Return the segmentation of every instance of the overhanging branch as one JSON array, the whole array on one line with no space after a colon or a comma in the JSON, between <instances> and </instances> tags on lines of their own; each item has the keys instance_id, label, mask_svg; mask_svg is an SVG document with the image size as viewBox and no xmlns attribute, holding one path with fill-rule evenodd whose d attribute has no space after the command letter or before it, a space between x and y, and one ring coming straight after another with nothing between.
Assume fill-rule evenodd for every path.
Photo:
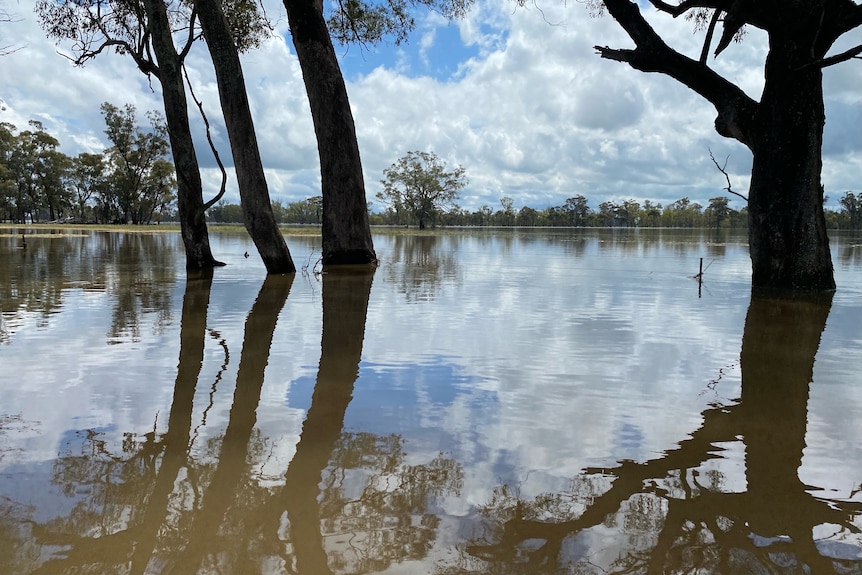
<instances>
[{"instance_id":1,"label":"overhanging branch","mask_svg":"<svg viewBox=\"0 0 862 575\"><path fill-rule=\"evenodd\" d=\"M662 73L675 79L712 103L718 112L715 126L719 134L739 141L749 146L751 125L758 104L737 86L710 69L704 62L698 62L670 48L644 19L636 3L626 0L604 0L604 4L610 14L635 43L636 49L613 49L609 47L595 46L597 53L604 58L627 63L633 68L645 72Z\"/></svg>"}]
</instances>

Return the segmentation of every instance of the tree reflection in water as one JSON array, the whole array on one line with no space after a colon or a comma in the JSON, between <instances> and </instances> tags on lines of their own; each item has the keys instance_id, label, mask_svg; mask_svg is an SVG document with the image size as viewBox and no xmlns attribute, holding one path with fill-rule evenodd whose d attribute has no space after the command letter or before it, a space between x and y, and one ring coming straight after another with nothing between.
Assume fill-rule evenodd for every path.
<instances>
[{"instance_id":1,"label":"tree reflection in water","mask_svg":"<svg viewBox=\"0 0 862 575\"><path fill-rule=\"evenodd\" d=\"M521 500L508 486L499 487L491 501L481 511L479 534L463 546L458 562L438 566L438 574L490 573L862 573L862 555L859 548L848 544L844 554L817 544L813 530L825 524L846 535L860 532L856 519L862 511L860 502L813 497L798 477L805 443L808 398L814 360L831 305L831 294L819 299L790 299L754 293L749 306L741 350L742 392L738 402L730 406L715 405L703 413L703 425L675 449L647 462L622 461L612 469L589 469L574 479L570 493L547 494L530 501ZM704 464L740 438L744 447L747 490L741 493L722 491L722 474L715 470L704 471Z\"/></svg>"},{"instance_id":2,"label":"tree reflection in water","mask_svg":"<svg viewBox=\"0 0 862 575\"><path fill-rule=\"evenodd\" d=\"M8 545L21 551L8 559L7 574L149 573L362 573L384 569L399 560L424 558L436 539L438 518L429 511L437 497L459 491L463 475L458 463L440 456L425 464L406 465L402 437L343 432L343 421L357 378L373 271L328 273L323 278L323 327L320 364L315 389L295 454L286 471L282 488L260 486L250 469L261 457L265 440L255 430L256 415L276 322L290 291L292 276L268 276L247 318L232 408L224 435L209 444L213 453L196 462L190 455L193 402L204 356L208 306L212 274L188 279L183 304L180 359L166 434L126 435L121 454L112 452L97 430L76 437L54 464L53 480L74 502L71 513L42 523L32 519L30 510L3 504L0 516L0 550Z\"/></svg>"}]
</instances>

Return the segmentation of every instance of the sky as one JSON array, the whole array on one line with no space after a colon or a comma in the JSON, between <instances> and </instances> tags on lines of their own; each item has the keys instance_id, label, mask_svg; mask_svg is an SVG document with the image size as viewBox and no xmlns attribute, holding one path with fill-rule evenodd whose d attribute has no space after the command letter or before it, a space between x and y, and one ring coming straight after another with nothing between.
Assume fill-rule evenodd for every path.
<instances>
[{"instance_id":1,"label":"sky","mask_svg":"<svg viewBox=\"0 0 862 575\"><path fill-rule=\"evenodd\" d=\"M582 2L536 2L521 8L505 0L478 0L464 19L452 23L431 12L417 12L416 28L405 46L386 44L372 48L336 47L348 88L362 158L367 197L376 212L385 207L376 197L384 170L410 150L433 151L451 167L462 165L469 181L457 204L471 211L485 205L499 210L501 197L512 197L515 209L555 207L574 195L583 194L595 210L602 201L649 200L666 205L685 196L706 206L710 198L726 194L727 182L709 158L710 150L729 174L734 191L747 192L752 158L745 146L715 134L713 106L667 77L635 71L624 64L599 58L592 46L631 47L631 42L610 17L592 18ZM37 119L60 141L63 153L102 152L107 146L100 103L135 104L143 125L145 111L161 109L160 87L137 71L129 57L104 53L81 69L70 64L71 45L46 40L28 3L6 0L2 5L17 21L0 25L0 46L11 45L20 49L0 59L0 120L26 129L28 120ZM259 49L242 56L244 73L272 198L287 203L320 194L319 162L308 103L282 4L268 0L264 2L278 33ZM824 71L827 117L823 153L823 182L832 208L845 190L862 191L862 62L854 60ZM733 45L709 64L757 100L762 89L766 34L751 28L742 43ZM230 152L218 104L216 84L205 46L199 45L186 61L196 94L204 101L222 159L230 164ZM641 9L670 46L696 58L702 41L689 22ZM192 110L207 199L217 191L221 178L205 142L203 124ZM862 30L857 29L833 47L833 54L862 42ZM227 200L239 202L232 175ZM741 209L744 200L730 194L730 207Z\"/></svg>"}]
</instances>

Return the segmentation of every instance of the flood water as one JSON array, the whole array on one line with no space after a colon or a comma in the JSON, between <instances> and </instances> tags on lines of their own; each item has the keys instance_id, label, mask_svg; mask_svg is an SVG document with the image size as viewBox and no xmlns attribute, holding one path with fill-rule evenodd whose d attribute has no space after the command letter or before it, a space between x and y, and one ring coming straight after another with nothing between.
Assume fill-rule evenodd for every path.
<instances>
[{"instance_id":1,"label":"flood water","mask_svg":"<svg viewBox=\"0 0 862 575\"><path fill-rule=\"evenodd\" d=\"M33 231L22 248L20 234L6 228L0 238L0 574L323 574L862 573L862 234L832 234L837 292L814 302L751 297L746 237L703 231L522 230L455 232L432 236L375 235L380 265L373 274L314 274L319 238L287 238L295 260L308 273L268 278L245 234L212 233L213 252L229 264L209 277L186 278L180 235ZM703 285L692 278L703 259Z\"/></svg>"}]
</instances>

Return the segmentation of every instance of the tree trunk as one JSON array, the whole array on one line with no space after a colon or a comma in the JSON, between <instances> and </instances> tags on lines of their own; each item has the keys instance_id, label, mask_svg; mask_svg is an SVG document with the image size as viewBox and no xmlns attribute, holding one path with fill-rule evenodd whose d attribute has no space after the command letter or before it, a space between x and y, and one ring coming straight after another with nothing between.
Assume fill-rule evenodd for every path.
<instances>
[{"instance_id":1,"label":"tree trunk","mask_svg":"<svg viewBox=\"0 0 862 575\"><path fill-rule=\"evenodd\" d=\"M753 153L752 175L749 193L749 242L753 270L752 285L757 288L805 291L834 290L835 284L823 208L823 188L821 182L821 157L823 130L825 122L821 70L817 68L794 72L794 40L779 42L772 36L770 53L766 65L766 84L755 119L750 146Z\"/></svg>"},{"instance_id":2,"label":"tree trunk","mask_svg":"<svg viewBox=\"0 0 862 575\"><path fill-rule=\"evenodd\" d=\"M303 75L317 139L321 170L323 205L322 238L322 260L324 266L347 264L372 264L377 261L372 242L361 162L354 122L345 85L323 14L321 0L284 0L293 41Z\"/></svg>"},{"instance_id":3,"label":"tree trunk","mask_svg":"<svg viewBox=\"0 0 862 575\"><path fill-rule=\"evenodd\" d=\"M295 273L296 269L285 241L274 216L255 132L238 52L219 2L211 0L195 0L195 4L216 74L221 105L230 142L237 178L245 225L263 261L268 273L272 274Z\"/></svg>"},{"instance_id":4,"label":"tree trunk","mask_svg":"<svg viewBox=\"0 0 862 575\"><path fill-rule=\"evenodd\" d=\"M642 17L637 3L629 0L604 0L604 5L635 43L636 50L595 46L602 57L627 63L637 70L667 74L709 100L718 110L715 126L718 134L744 143L753 153L752 177L749 192L749 235L753 287L797 291L829 291L835 287L822 203L821 169L822 137L825 120L820 62L834 42L845 32L857 26L860 8L850 2L833 2L806 0L787 1L731 2L724 21L720 52L745 22L767 31L770 43L765 69L765 88L760 102L754 101L737 86L720 76L703 61L693 60L671 49ZM662 11L674 13L666 4L652 2Z\"/></svg>"},{"instance_id":5,"label":"tree trunk","mask_svg":"<svg viewBox=\"0 0 862 575\"><path fill-rule=\"evenodd\" d=\"M191 270L209 269L223 264L215 260L211 251L206 223L201 178L189 124L184 84L181 71L181 62L174 46L164 2L160 0L144 0L153 46L159 66L158 76L161 84L168 133L177 176L178 210L186 256L186 269Z\"/></svg>"}]
</instances>

